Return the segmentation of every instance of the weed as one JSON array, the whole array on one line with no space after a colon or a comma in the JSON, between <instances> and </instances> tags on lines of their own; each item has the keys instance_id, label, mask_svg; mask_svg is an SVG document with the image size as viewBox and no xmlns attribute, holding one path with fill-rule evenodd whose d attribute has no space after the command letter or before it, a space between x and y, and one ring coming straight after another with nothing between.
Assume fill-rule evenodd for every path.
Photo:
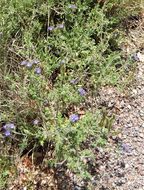
<instances>
[{"instance_id":1,"label":"weed","mask_svg":"<svg viewBox=\"0 0 144 190\"><path fill-rule=\"evenodd\" d=\"M87 99L92 97L99 87L103 85L117 85L121 84L121 78L125 75L124 68L127 60L123 59L120 49L118 48L122 38L121 32L117 27L121 19L126 16L127 5L124 9L124 3L117 0L95 2L91 0L85 1L78 0L74 5L65 0L61 1L48 0L50 1L39 1L29 0L25 1L19 0L1 0L0 5L1 5L0 16L1 21L0 26L0 50L1 54L0 65L0 86L1 90L0 95L1 106L0 121L1 129L8 123L15 123L15 129L5 129L5 135L15 140L17 147L21 153L27 148L31 141L32 146L43 146L47 142L51 143L54 151L52 163L56 164L64 161L69 168L84 178L90 178L90 174L87 171L87 165L83 163L81 158L94 156L91 147L105 144L107 136L111 129L113 118L108 118L105 114L91 106L87 107ZM0 179L7 177L7 171L4 167ZM82 144L88 140L89 146L82 148ZM82 106L83 115L78 112L78 108ZM115 10L121 10L118 14ZM6 143L7 139L1 139ZM0 163L4 162L2 157ZM96 140L90 141L91 138Z\"/></svg>"}]
</instances>

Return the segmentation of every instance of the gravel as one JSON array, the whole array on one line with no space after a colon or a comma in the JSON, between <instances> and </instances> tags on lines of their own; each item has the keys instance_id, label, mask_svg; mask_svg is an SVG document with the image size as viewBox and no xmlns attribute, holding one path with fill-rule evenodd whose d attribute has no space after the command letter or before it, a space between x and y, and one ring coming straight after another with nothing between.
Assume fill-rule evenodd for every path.
<instances>
[{"instance_id":1,"label":"gravel","mask_svg":"<svg viewBox=\"0 0 144 190\"><path fill-rule=\"evenodd\" d=\"M137 69L135 73L135 81L132 85L128 87L127 92L128 90L128 95L122 94L115 89L111 87L106 87L102 88L100 93L101 101L106 105L108 105L108 109L116 114L116 120L114 125L114 129L122 131L121 133L115 137L111 137L111 140L107 147L109 154L109 158L106 163L101 163L103 167L100 167L100 180L97 185L94 190L106 189L115 190L144 190L144 61L139 61L137 64ZM143 30L140 31L142 32L134 35L139 35L139 34L144 36ZM115 112L115 108L118 108L119 112ZM144 52L141 52L142 57L144 54ZM140 48L138 45L134 48ZM106 170L106 167L110 169ZM104 177L107 176L107 178Z\"/></svg>"}]
</instances>

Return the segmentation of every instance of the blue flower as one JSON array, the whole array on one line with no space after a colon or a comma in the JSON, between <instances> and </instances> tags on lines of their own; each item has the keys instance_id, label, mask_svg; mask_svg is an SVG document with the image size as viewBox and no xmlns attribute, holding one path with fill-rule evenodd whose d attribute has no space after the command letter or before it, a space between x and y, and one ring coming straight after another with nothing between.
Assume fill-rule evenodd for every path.
<instances>
[{"instance_id":1,"label":"blue flower","mask_svg":"<svg viewBox=\"0 0 144 190\"><path fill-rule=\"evenodd\" d=\"M54 30L54 26L50 26L46 29L49 31L50 31Z\"/></svg>"},{"instance_id":2,"label":"blue flower","mask_svg":"<svg viewBox=\"0 0 144 190\"><path fill-rule=\"evenodd\" d=\"M78 91L82 97L83 96L86 95L86 92L82 87L78 89Z\"/></svg>"},{"instance_id":3,"label":"blue flower","mask_svg":"<svg viewBox=\"0 0 144 190\"><path fill-rule=\"evenodd\" d=\"M11 135L11 132L14 128L15 130L15 125L12 123L7 123L9 124L5 124L3 127L4 131L4 135L7 137Z\"/></svg>"},{"instance_id":4,"label":"blue flower","mask_svg":"<svg viewBox=\"0 0 144 190\"><path fill-rule=\"evenodd\" d=\"M79 120L79 116L76 114L72 114L69 119L70 119L71 122L75 122Z\"/></svg>"},{"instance_id":5,"label":"blue flower","mask_svg":"<svg viewBox=\"0 0 144 190\"><path fill-rule=\"evenodd\" d=\"M6 130L13 129L15 129L15 125L12 123L7 123L9 124L6 124L2 127Z\"/></svg>"},{"instance_id":6,"label":"blue flower","mask_svg":"<svg viewBox=\"0 0 144 190\"><path fill-rule=\"evenodd\" d=\"M74 4L70 4L68 7L72 9L76 9L78 7Z\"/></svg>"},{"instance_id":7,"label":"blue flower","mask_svg":"<svg viewBox=\"0 0 144 190\"><path fill-rule=\"evenodd\" d=\"M11 132L8 130L7 129L4 133L5 136L7 137L11 135Z\"/></svg>"},{"instance_id":8,"label":"blue flower","mask_svg":"<svg viewBox=\"0 0 144 190\"><path fill-rule=\"evenodd\" d=\"M35 73L37 74L41 74L41 69L42 68L38 67L36 68L35 69Z\"/></svg>"}]
</instances>

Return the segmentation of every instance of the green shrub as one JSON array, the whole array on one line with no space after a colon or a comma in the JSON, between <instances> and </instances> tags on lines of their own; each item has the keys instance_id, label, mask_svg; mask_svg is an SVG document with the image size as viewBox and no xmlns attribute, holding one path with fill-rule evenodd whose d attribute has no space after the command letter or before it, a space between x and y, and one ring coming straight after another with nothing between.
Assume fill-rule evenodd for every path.
<instances>
[{"instance_id":1,"label":"green shrub","mask_svg":"<svg viewBox=\"0 0 144 190\"><path fill-rule=\"evenodd\" d=\"M72 6L67 0L60 1L48 0L50 1L39 0L41 1L31 0L24 1L22 0L1 0L0 5L1 5L0 16L1 21L0 26L0 50L1 54L0 65L1 110L0 117L1 126L6 123L14 123L17 129L12 134L14 140L19 146L20 152L23 152L30 142L34 142L34 146L44 145L47 142L51 142L54 147L54 163L60 162L66 160L67 166L78 173L83 173L84 177L88 177L87 166L82 163L81 158L87 156L92 156L91 146L96 146L104 144L113 119L103 117L102 110L96 110L92 104L89 105L88 100L96 96L98 88L103 85L116 85L121 84L120 80L124 73L124 66L126 62L122 57L119 47L122 37L122 33L117 29L118 24L123 17L127 15L125 10L123 2L117 0L99 4L91 0L83 1L78 0L76 4ZM95 140L90 143L88 148L82 148L82 144L87 141L92 136ZM71 114L77 114L79 118L76 122L70 121ZM80 115L79 108L83 111L84 115ZM118 15L114 10L121 10ZM121 66L118 71L117 65Z\"/></svg>"}]
</instances>

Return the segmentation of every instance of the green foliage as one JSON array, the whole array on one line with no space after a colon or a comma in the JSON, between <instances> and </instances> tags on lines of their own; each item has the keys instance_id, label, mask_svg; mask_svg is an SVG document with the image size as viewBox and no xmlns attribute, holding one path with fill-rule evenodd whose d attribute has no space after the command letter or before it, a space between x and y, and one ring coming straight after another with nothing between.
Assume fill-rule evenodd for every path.
<instances>
[{"instance_id":1,"label":"green foliage","mask_svg":"<svg viewBox=\"0 0 144 190\"><path fill-rule=\"evenodd\" d=\"M109 118L101 111L95 110L91 104L88 108L88 99L92 99L95 95L98 88L103 85L116 85L120 84L120 80L124 73L124 66L127 62L122 58L119 46L122 38L122 34L116 27L122 17L125 16L125 9L121 10L124 3L117 0L107 2L103 4L95 3L92 0L84 1L77 0L76 8L69 8L70 3L66 0L60 1L51 0L47 1L41 0L37 1L33 0L1 0L0 5L0 33L0 51L1 55L0 64L0 85L1 91L0 95L1 105L0 122L2 127L2 123L13 122L16 126L16 130L12 136L19 145L20 152L23 152L30 142L34 141L37 146L42 145L46 142L52 142L54 149L54 156L53 160L54 164L61 161L66 160L67 166L78 173L83 173L82 177L90 177L87 171L87 166L82 163L81 158L87 156L94 156L90 148L91 147L105 144L107 136L112 125L113 118ZM69 120L69 116L78 112L81 107L85 114L80 116L79 121L73 123ZM34 60L39 60L39 64L34 64L29 68L20 64L24 60L31 62ZM82 148L82 144L92 138L93 140L87 148ZM81 87L86 90L86 95L81 96L77 90ZM36 75L35 71L36 66L42 69L41 73ZM77 84L70 83L72 79L77 79ZM38 124L32 124L35 119L39 120ZM115 9L120 10L120 14L116 13ZM64 27L60 28L59 24L64 24ZM116 65L121 65L119 71ZM50 25L55 28L50 30Z\"/></svg>"},{"instance_id":2,"label":"green foliage","mask_svg":"<svg viewBox=\"0 0 144 190\"><path fill-rule=\"evenodd\" d=\"M13 162L12 157L14 156L9 156L8 154L8 150L6 149L9 149L5 146L3 146L3 150L0 150L0 154L1 152L0 157L0 189L5 189L8 185L7 180L9 177L12 178L15 176L16 172L15 167L12 162ZM7 143L7 147L8 145L10 143ZM12 175L13 172L13 177Z\"/></svg>"},{"instance_id":3,"label":"green foliage","mask_svg":"<svg viewBox=\"0 0 144 190\"><path fill-rule=\"evenodd\" d=\"M2 189L6 184L6 179L9 175L9 173L7 169L8 166L6 165L9 163L4 160L6 158L1 158L0 161L1 170L0 171L1 171L0 174L0 188Z\"/></svg>"}]
</instances>

